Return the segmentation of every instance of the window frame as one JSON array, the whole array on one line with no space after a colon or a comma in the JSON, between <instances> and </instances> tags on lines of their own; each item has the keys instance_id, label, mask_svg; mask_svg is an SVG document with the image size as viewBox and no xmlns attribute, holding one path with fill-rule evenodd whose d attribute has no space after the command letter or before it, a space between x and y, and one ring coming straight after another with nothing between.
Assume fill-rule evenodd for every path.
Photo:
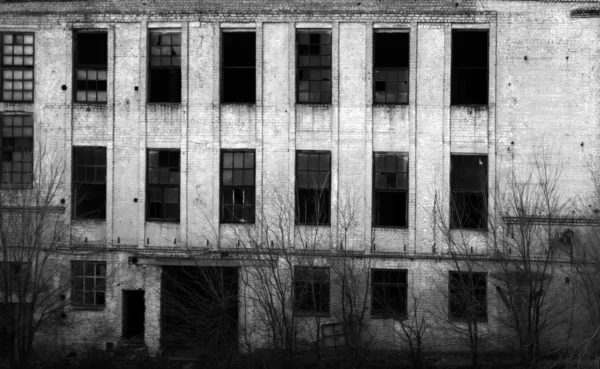
<instances>
[{"instance_id":1,"label":"window frame","mask_svg":"<svg viewBox=\"0 0 600 369\"><path fill-rule=\"evenodd\" d=\"M448 288L448 316L451 321L464 321L475 320L479 322L487 322L488 316L488 289L487 287L488 277L488 272L466 271L449 271ZM464 287L469 289L469 299L473 301L478 299L478 295L484 297L483 301L477 301L478 305L483 306L482 313L477 313L473 316L467 316L467 314L458 314L453 311L453 299L460 298L460 296L453 296L453 282L457 278L452 276L471 276L468 280L468 286ZM476 278L476 283L480 281L483 276L483 285L473 285L473 282ZM476 291L483 291L483 293L476 294ZM462 284L464 282L460 281L458 282Z\"/></svg>"},{"instance_id":2,"label":"window frame","mask_svg":"<svg viewBox=\"0 0 600 369\"><path fill-rule=\"evenodd\" d=\"M458 153L456 154L451 154L450 161L450 209L450 229L456 229L478 231L487 231L488 227L489 209L489 201L488 197L489 193L489 181L488 154L462 154ZM485 168L484 167L485 188L478 191L468 191L464 190L460 191L454 189L454 183L456 180L453 175L457 172L452 162L459 157L471 157L476 159L483 160ZM465 194L478 195L482 196L484 208L482 226L478 227L474 227L462 226L461 222L462 218L457 222L456 218L461 216L457 212L455 202L456 204L455 195L464 195ZM469 173L467 172L459 172L460 174ZM477 180L476 178L472 180Z\"/></svg>"},{"instance_id":3,"label":"window frame","mask_svg":"<svg viewBox=\"0 0 600 369\"><path fill-rule=\"evenodd\" d=\"M70 306L81 309L90 309L95 310L104 309L106 305L107 290L106 286L107 274L107 265L106 261L86 260L71 260L71 285ZM86 293L92 293L94 297L94 303L85 303L85 297ZM86 275L86 266L89 264L93 265L94 271L92 276ZM93 286L90 290L86 289L86 279L88 278L93 279ZM76 264L82 264L82 275L76 275ZM104 276L96 276L98 266L103 266ZM76 282L77 278L82 279L82 290L76 289L77 284ZM104 297L104 301L101 303L97 303L98 293L103 293ZM75 294L80 292L82 297L81 301L74 301ZM98 279L104 279L103 283L98 284ZM100 288L96 287L100 284Z\"/></svg>"},{"instance_id":4,"label":"window frame","mask_svg":"<svg viewBox=\"0 0 600 369\"><path fill-rule=\"evenodd\" d=\"M325 150L296 150L295 163L295 225L316 226L331 226L331 204L332 158L331 151ZM329 155L329 169L327 177L327 187L319 189L305 188L299 188L299 172L304 170L300 170L299 157L304 154L313 155ZM325 208L326 214L324 219L321 223L321 219L312 220L313 218L319 214L317 213L303 220L300 210L300 191L306 191L317 192L318 198L315 197L315 202L321 203L321 201L326 201ZM310 167L310 159L308 159L308 168L306 172L311 172ZM316 170L317 173L325 172L319 169ZM307 174L307 183L309 180L310 175ZM326 198L321 197L326 193Z\"/></svg>"},{"instance_id":5,"label":"window frame","mask_svg":"<svg viewBox=\"0 0 600 369\"><path fill-rule=\"evenodd\" d=\"M331 275L329 266L316 266L294 265L293 274L293 305L293 311L295 316L330 316L331 312ZM310 285L311 291L310 302L312 308L301 308L302 293L297 290L302 283L303 286ZM326 298L327 301L313 301L312 297L318 295L314 288L315 285L320 285L318 292L319 298ZM316 273L323 273L321 276L327 275L322 281L317 281L315 277L317 277ZM323 306L323 311L318 308ZM304 272L304 275L299 275ZM301 276L303 279L299 280Z\"/></svg>"},{"instance_id":6,"label":"window frame","mask_svg":"<svg viewBox=\"0 0 600 369\"><path fill-rule=\"evenodd\" d=\"M490 90L490 59L489 55L490 51L490 34L489 29L477 28L457 28L451 30L451 65L450 88L450 106L489 106ZM486 54L485 53L486 61L486 67L460 66L455 64L455 34L459 33L484 33L487 35ZM458 70L487 70L485 82L486 88L486 94L485 103L481 103L463 102L464 98L460 93L458 89L459 80Z\"/></svg>"},{"instance_id":7,"label":"window frame","mask_svg":"<svg viewBox=\"0 0 600 369\"><path fill-rule=\"evenodd\" d=\"M75 29L73 33L73 90L73 102L79 104L94 104L103 105L107 104L108 98L108 33L108 29L104 28L83 28L81 29ZM101 33L106 35L107 50L106 64L83 64L79 62L79 49L78 51L79 43L79 38L81 34L99 34ZM105 101L99 101L98 98L94 101L84 100L80 100L78 97L78 92L83 91L94 91L97 93L103 91L98 89L94 90L79 90L77 85L78 83L78 73L79 69L83 69L87 72L94 71L97 73L104 71L106 78ZM102 81L98 79L95 82ZM87 78L85 81L89 81Z\"/></svg>"},{"instance_id":8,"label":"window frame","mask_svg":"<svg viewBox=\"0 0 600 369\"><path fill-rule=\"evenodd\" d=\"M148 31L147 43L148 47L147 52L147 74L146 78L147 94L147 104L181 104L183 92L182 90L183 84L183 79L181 61L182 61L183 39L181 29L171 29L149 28ZM180 45L169 44L173 47L179 46L180 50L179 59L180 61L179 66L152 66L152 36L155 34L161 36L166 35L175 36L179 36L180 40ZM174 101L156 101L152 99L152 70L167 70L172 71L179 70L178 91L179 89L178 98ZM171 90L171 88L169 84L169 94ZM161 46L165 45L159 44Z\"/></svg>"},{"instance_id":9,"label":"window frame","mask_svg":"<svg viewBox=\"0 0 600 369\"><path fill-rule=\"evenodd\" d=\"M331 105L333 100L333 33L331 28L296 28L295 33L295 64L295 73L296 77L295 90L296 94L295 99L296 104L301 105ZM319 43L319 50L323 46L329 46L330 51L329 55L320 53L318 57L321 58L329 56L329 66L324 67L320 65L314 66L310 66L310 61L308 66L300 66L300 59L301 58L300 49L301 45L299 41L301 34L309 34L309 44L307 45L309 48L314 44L310 44L310 34L328 34L330 42L329 44L323 43ZM300 101L300 95L301 69L309 71L319 71L319 73L329 70L329 98L321 101L312 101L310 97L313 91L310 88L310 76L308 80L308 101ZM325 92L328 90L321 90L322 84L327 80L319 79L320 86L319 93ZM309 50L309 57L311 55Z\"/></svg>"},{"instance_id":10,"label":"window frame","mask_svg":"<svg viewBox=\"0 0 600 369\"><path fill-rule=\"evenodd\" d=\"M379 318L383 319L388 318L398 318L402 319L407 317L408 313L408 270L406 269L371 268L371 299L370 314L372 318ZM403 290L403 312L394 312L389 310L383 311L375 308L375 290L378 288L385 289L396 288L399 290ZM389 273L396 272L394 273L404 274L405 283L399 282L375 282L375 272L385 272Z\"/></svg>"},{"instance_id":11,"label":"window frame","mask_svg":"<svg viewBox=\"0 0 600 369\"><path fill-rule=\"evenodd\" d=\"M146 222L160 222L179 223L181 216L181 149L167 149L147 148L146 153L146 218ZM177 184L172 184L150 183L150 152L161 152L177 152L179 156L178 174L179 176ZM152 202L150 200L150 188L160 188L161 192L161 206L165 207L164 213L166 210L166 204L168 204L165 200L166 193L163 191L166 189L173 188L177 188L178 192L178 201L177 205L178 209L176 218L162 218L150 217L150 207ZM166 166L166 168L175 168L170 166ZM155 168L161 168L160 164L159 166Z\"/></svg>"},{"instance_id":12,"label":"window frame","mask_svg":"<svg viewBox=\"0 0 600 369\"><path fill-rule=\"evenodd\" d=\"M0 113L0 188L30 188L33 186L35 161L35 124L32 113ZM24 164L28 162L25 160L24 153L29 152L25 150L16 150L17 146L16 145L10 146L8 150L3 144L4 137L5 121L6 117L21 117L23 121L21 128L23 133L28 126L25 121L27 117L31 124L31 138L30 136L31 145L29 146L24 145L18 148L23 149L30 148L31 156L31 171L29 172L23 169ZM22 179L25 174L30 174L30 181L23 181L16 183L12 182L13 173L17 171L10 171L11 181L9 182L4 182L4 170L2 167L5 159L5 153L10 152L13 158L15 152L22 152L22 159L20 163L22 170L19 172ZM19 138L24 139L30 138L22 134ZM21 142L25 143L25 139ZM16 136L10 136L14 138ZM13 162L11 158L11 163Z\"/></svg>"},{"instance_id":13,"label":"window frame","mask_svg":"<svg viewBox=\"0 0 600 369\"><path fill-rule=\"evenodd\" d=\"M225 105L242 104L255 105L257 98L256 87L257 89L257 77L256 73L257 69L256 50L257 50L256 39L256 29L252 28L236 28L232 29L228 28L222 28L220 38L221 42L220 55L220 103ZM254 34L254 56L253 54L254 64L252 67L244 66L225 66L225 51L224 34L237 34L244 33L250 33ZM251 69L254 71L253 76L254 86L253 97L252 101L225 101L225 69L244 69L248 70Z\"/></svg>"},{"instance_id":14,"label":"window frame","mask_svg":"<svg viewBox=\"0 0 600 369\"><path fill-rule=\"evenodd\" d=\"M71 179L72 189L72 209L71 213L72 219L83 220L106 220L107 190L107 178L108 172L107 147L99 146L73 146L72 151L72 175ZM96 216L86 216L78 215L77 208L79 204L78 203L77 189L76 185L104 185L104 203L103 216L100 215ZM96 173L97 168L101 168L103 166L96 164L78 165L76 158L79 155L87 156L83 153L75 153L80 150L83 151L90 150L94 150L94 160L96 157L96 150L104 150L104 174L104 181L94 181L77 179L77 167L85 167L87 172L88 167L94 168Z\"/></svg>"},{"instance_id":15,"label":"window frame","mask_svg":"<svg viewBox=\"0 0 600 369\"><path fill-rule=\"evenodd\" d=\"M0 87L1 91L0 96L0 102L19 104L26 103L33 103L35 99L35 68L36 62L35 58L36 52L36 43L35 32L21 31L2 31L0 34ZM32 56L32 65L27 65L23 64L19 66L4 66L4 39L5 35L14 35L12 36L20 35L24 37L29 36L33 37L31 46L33 47ZM5 79L4 72L8 70L20 70L24 72L30 69L31 73L31 99L27 100L23 99L24 100L5 99L4 94L4 85ZM21 79L23 83L30 80ZM10 89L11 93L16 90ZM29 44L24 43L23 47ZM21 55L25 57L25 53ZM12 81L16 81L13 78Z\"/></svg>"},{"instance_id":16,"label":"window frame","mask_svg":"<svg viewBox=\"0 0 600 369\"><path fill-rule=\"evenodd\" d=\"M393 105L409 105L410 101L410 29L406 28L375 28L373 31L373 43L372 66L372 104L377 106L378 105L386 106ZM375 35L384 33L401 34L406 34L408 38L407 43L407 48L406 52L408 55L407 67L376 67L376 52L377 44ZM406 98L406 102L399 101L395 102L386 102L388 101L380 102L376 101L376 82L377 69L388 71L395 71L399 73L402 71L406 71L406 81L407 87ZM396 83L400 84L400 80ZM398 90L398 94L400 94L400 90ZM396 100L400 100L398 96Z\"/></svg>"},{"instance_id":17,"label":"window frame","mask_svg":"<svg viewBox=\"0 0 600 369\"><path fill-rule=\"evenodd\" d=\"M373 152L372 185L372 227L378 228L404 229L408 228L409 221L408 212L409 206L408 201L410 189L409 188L410 183L409 180L410 173L409 162L409 154L405 152ZM377 156L384 156L395 156L397 161L400 158L405 158L406 166L406 170L405 174L406 178L406 189L376 189L376 182L377 175L376 166L376 162ZM377 205L377 192L394 193L404 193L406 206L404 211L405 225L382 225L378 224L378 213L379 205ZM383 172L387 174L392 172ZM396 172L397 174L403 172Z\"/></svg>"},{"instance_id":18,"label":"window frame","mask_svg":"<svg viewBox=\"0 0 600 369\"><path fill-rule=\"evenodd\" d=\"M256 149L222 149L220 156L220 216L219 216L221 224L255 224L256 192ZM253 195L253 199L252 204L246 204L245 202L241 205L244 212L249 211L245 208L251 208L252 214L250 221L229 221L225 220L225 188L232 188L233 191L240 187L246 188L248 187L252 187ZM251 169L253 170L253 182L252 186L243 185L239 186L231 185L224 185L223 177L225 169L229 169L234 173L236 169L244 171L243 177L245 175L245 171ZM224 168L225 159L224 158L225 154L240 154L240 153L244 154L243 161L244 166L246 162L246 154L253 154L253 159L252 168L246 169L246 167L240 168L235 168L235 164L232 162L232 168ZM232 178L235 177L232 172ZM235 206L235 203L230 205ZM232 160L236 160L233 157ZM245 190L244 192L244 198L245 196Z\"/></svg>"}]
</instances>

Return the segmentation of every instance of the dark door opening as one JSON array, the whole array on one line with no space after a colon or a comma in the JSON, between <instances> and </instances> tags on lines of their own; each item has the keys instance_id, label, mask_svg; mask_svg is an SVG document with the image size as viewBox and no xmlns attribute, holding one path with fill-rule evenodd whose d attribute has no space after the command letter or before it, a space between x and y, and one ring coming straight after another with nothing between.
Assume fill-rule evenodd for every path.
<instances>
[{"instance_id":1,"label":"dark door opening","mask_svg":"<svg viewBox=\"0 0 600 369\"><path fill-rule=\"evenodd\" d=\"M132 338L137 338L144 339L145 307L144 290L123 290L123 338L127 339Z\"/></svg>"}]
</instances>

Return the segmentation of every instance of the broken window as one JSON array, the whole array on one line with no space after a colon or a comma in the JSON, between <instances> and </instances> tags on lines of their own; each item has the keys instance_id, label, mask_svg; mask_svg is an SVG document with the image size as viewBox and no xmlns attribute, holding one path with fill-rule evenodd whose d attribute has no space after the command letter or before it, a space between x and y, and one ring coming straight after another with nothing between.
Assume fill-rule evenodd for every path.
<instances>
[{"instance_id":1,"label":"broken window","mask_svg":"<svg viewBox=\"0 0 600 369\"><path fill-rule=\"evenodd\" d=\"M488 30L452 30L452 59L451 82L451 105L472 104L488 105L488 85L489 81L488 60Z\"/></svg>"},{"instance_id":2,"label":"broken window","mask_svg":"<svg viewBox=\"0 0 600 369\"><path fill-rule=\"evenodd\" d=\"M332 62L331 32L326 30L297 30L296 35L297 75L297 103L315 103L330 104L332 86L331 82Z\"/></svg>"},{"instance_id":3,"label":"broken window","mask_svg":"<svg viewBox=\"0 0 600 369\"><path fill-rule=\"evenodd\" d=\"M297 151L296 156L296 223L310 225L329 225L330 219L330 198L331 176L331 155L329 151Z\"/></svg>"},{"instance_id":4,"label":"broken window","mask_svg":"<svg viewBox=\"0 0 600 369\"><path fill-rule=\"evenodd\" d=\"M106 182L107 162L106 158L107 154L105 147L73 147L73 153L72 198L73 218L106 219Z\"/></svg>"},{"instance_id":5,"label":"broken window","mask_svg":"<svg viewBox=\"0 0 600 369\"><path fill-rule=\"evenodd\" d=\"M33 178L33 117L30 115L13 115L5 114L0 116L0 121L2 129L1 134L1 144L0 148L1 154L0 160L1 164L0 182L4 185L25 185L32 184Z\"/></svg>"},{"instance_id":6,"label":"broken window","mask_svg":"<svg viewBox=\"0 0 600 369\"><path fill-rule=\"evenodd\" d=\"M82 30L75 33L75 58L74 62L75 68L75 101L80 102L107 102L107 71L108 53L107 32L104 30Z\"/></svg>"},{"instance_id":7,"label":"broken window","mask_svg":"<svg viewBox=\"0 0 600 369\"><path fill-rule=\"evenodd\" d=\"M222 36L222 86L221 103L255 103L256 98L256 32L243 31L245 32L233 31L223 31Z\"/></svg>"},{"instance_id":8,"label":"broken window","mask_svg":"<svg viewBox=\"0 0 600 369\"><path fill-rule=\"evenodd\" d=\"M451 155L451 224L452 228L473 229L487 229L487 189L488 185L487 170L487 156L483 155Z\"/></svg>"},{"instance_id":9,"label":"broken window","mask_svg":"<svg viewBox=\"0 0 600 369\"><path fill-rule=\"evenodd\" d=\"M371 287L372 291L371 308L371 315L378 316L404 316L407 312L407 270L381 269L371 269Z\"/></svg>"},{"instance_id":10,"label":"broken window","mask_svg":"<svg viewBox=\"0 0 600 369\"><path fill-rule=\"evenodd\" d=\"M374 103L383 104L408 104L409 62L409 33L398 30L378 30L373 34L374 48L373 74L374 84Z\"/></svg>"},{"instance_id":11,"label":"broken window","mask_svg":"<svg viewBox=\"0 0 600 369\"><path fill-rule=\"evenodd\" d=\"M94 307L100 307L105 305L106 285L106 262L94 261L72 261L72 283L71 304L75 306Z\"/></svg>"},{"instance_id":12,"label":"broken window","mask_svg":"<svg viewBox=\"0 0 600 369\"><path fill-rule=\"evenodd\" d=\"M252 151L222 151L221 162L222 185L221 190L221 223L254 223L255 189L255 153L253 149Z\"/></svg>"},{"instance_id":13,"label":"broken window","mask_svg":"<svg viewBox=\"0 0 600 369\"><path fill-rule=\"evenodd\" d=\"M34 63L34 33L0 33L1 41L1 73L0 77L2 81L2 101L7 102L28 102L33 101Z\"/></svg>"},{"instance_id":14,"label":"broken window","mask_svg":"<svg viewBox=\"0 0 600 369\"><path fill-rule=\"evenodd\" d=\"M149 77L148 75L149 87L149 102L168 103L177 103L181 101L181 34L178 32L151 31L150 36Z\"/></svg>"},{"instance_id":15,"label":"broken window","mask_svg":"<svg viewBox=\"0 0 600 369\"><path fill-rule=\"evenodd\" d=\"M147 193L147 221L179 221L180 211L180 152L177 150L157 150L153 149L148 151Z\"/></svg>"},{"instance_id":16,"label":"broken window","mask_svg":"<svg viewBox=\"0 0 600 369\"><path fill-rule=\"evenodd\" d=\"M459 319L487 319L487 308L486 273L482 272L461 272L451 271L449 275L449 310L450 318Z\"/></svg>"},{"instance_id":17,"label":"broken window","mask_svg":"<svg viewBox=\"0 0 600 369\"><path fill-rule=\"evenodd\" d=\"M329 278L329 267L298 266L294 266L294 310L296 313L311 314L329 314L330 287Z\"/></svg>"},{"instance_id":18,"label":"broken window","mask_svg":"<svg viewBox=\"0 0 600 369\"><path fill-rule=\"evenodd\" d=\"M408 157L406 154L392 153L374 153L373 180L374 195L373 202L374 226L391 227L407 227L408 198Z\"/></svg>"}]
</instances>

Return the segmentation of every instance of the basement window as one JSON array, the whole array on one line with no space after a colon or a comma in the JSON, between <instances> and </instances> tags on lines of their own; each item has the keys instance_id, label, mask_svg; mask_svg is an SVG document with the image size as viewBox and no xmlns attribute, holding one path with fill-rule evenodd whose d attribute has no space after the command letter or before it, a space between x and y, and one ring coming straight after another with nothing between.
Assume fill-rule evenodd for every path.
<instances>
[{"instance_id":1,"label":"basement window","mask_svg":"<svg viewBox=\"0 0 600 369\"><path fill-rule=\"evenodd\" d=\"M255 32L229 30L222 32L222 72L221 89L222 87L221 100L222 103L250 103L254 104L256 99L256 36Z\"/></svg>"},{"instance_id":2,"label":"basement window","mask_svg":"<svg viewBox=\"0 0 600 369\"><path fill-rule=\"evenodd\" d=\"M397 316L405 316L407 313L407 270L379 269L371 269L371 276L372 293L371 304L371 315L380 317Z\"/></svg>"},{"instance_id":3,"label":"basement window","mask_svg":"<svg viewBox=\"0 0 600 369\"><path fill-rule=\"evenodd\" d=\"M407 227L408 200L408 156L405 154L393 153L374 153L373 178L373 222L374 226L385 227Z\"/></svg>"},{"instance_id":4,"label":"basement window","mask_svg":"<svg viewBox=\"0 0 600 369\"><path fill-rule=\"evenodd\" d=\"M181 102L181 34L178 32L166 31L150 31L149 60L149 103L177 103Z\"/></svg>"},{"instance_id":5,"label":"basement window","mask_svg":"<svg viewBox=\"0 0 600 369\"><path fill-rule=\"evenodd\" d=\"M248 150L246 151L222 151L221 160L221 173L222 177L221 186L221 223L254 223L255 191L255 154L254 150Z\"/></svg>"},{"instance_id":6,"label":"basement window","mask_svg":"<svg viewBox=\"0 0 600 369\"><path fill-rule=\"evenodd\" d=\"M73 218L80 219L106 219L106 159L107 153L105 147L73 147L73 166L72 185L73 193L72 198Z\"/></svg>"},{"instance_id":7,"label":"basement window","mask_svg":"<svg viewBox=\"0 0 600 369\"><path fill-rule=\"evenodd\" d=\"M409 62L409 33L398 30L383 30L374 32L374 59L373 63L374 95L373 101L377 104L408 104Z\"/></svg>"},{"instance_id":8,"label":"basement window","mask_svg":"<svg viewBox=\"0 0 600 369\"><path fill-rule=\"evenodd\" d=\"M90 30L82 30L75 33L75 88L74 90L76 102L94 102L105 103L107 100L107 71L108 55L107 32L104 30L100 31Z\"/></svg>"},{"instance_id":9,"label":"basement window","mask_svg":"<svg viewBox=\"0 0 600 369\"><path fill-rule=\"evenodd\" d=\"M488 100L489 67L488 56L488 30L452 30L452 59L451 82L451 105L488 105Z\"/></svg>"},{"instance_id":10,"label":"basement window","mask_svg":"<svg viewBox=\"0 0 600 369\"><path fill-rule=\"evenodd\" d=\"M332 57L331 32L327 30L297 30L296 35L297 77L297 102L302 103L331 104L332 76Z\"/></svg>"},{"instance_id":11,"label":"basement window","mask_svg":"<svg viewBox=\"0 0 600 369\"><path fill-rule=\"evenodd\" d=\"M487 229L487 189L488 185L487 172L487 156L483 155L452 155L451 158L451 227L457 229L476 229L483 230Z\"/></svg>"},{"instance_id":12,"label":"basement window","mask_svg":"<svg viewBox=\"0 0 600 369\"><path fill-rule=\"evenodd\" d=\"M482 320L487 320L487 292L486 288L487 284L486 277L486 273L482 272L461 272L451 271L449 274L449 315L451 319L464 320L469 320L473 319Z\"/></svg>"},{"instance_id":13,"label":"basement window","mask_svg":"<svg viewBox=\"0 0 600 369\"><path fill-rule=\"evenodd\" d=\"M330 288L329 267L300 266L294 266L294 312L297 313L311 315L328 315L330 310L329 304L330 298Z\"/></svg>"},{"instance_id":14,"label":"basement window","mask_svg":"<svg viewBox=\"0 0 600 369\"><path fill-rule=\"evenodd\" d=\"M328 151L297 151L296 156L296 223L307 225L329 225L330 221L330 199L331 177L331 153Z\"/></svg>"},{"instance_id":15,"label":"basement window","mask_svg":"<svg viewBox=\"0 0 600 369\"><path fill-rule=\"evenodd\" d=\"M1 43L0 52L1 57L0 61L2 92L1 101L8 102L29 102L33 101L34 80L34 33L0 33L0 39Z\"/></svg>"},{"instance_id":16,"label":"basement window","mask_svg":"<svg viewBox=\"0 0 600 369\"><path fill-rule=\"evenodd\" d=\"M73 306L90 307L101 307L105 306L106 284L106 262L94 261L72 261L72 284L71 303Z\"/></svg>"},{"instance_id":17,"label":"basement window","mask_svg":"<svg viewBox=\"0 0 600 369\"><path fill-rule=\"evenodd\" d=\"M0 150L1 154L0 159L1 164L0 181L3 186L18 185L31 185L33 181L33 117L30 115L14 115L4 114L0 116L0 124L2 129L0 133L1 141Z\"/></svg>"},{"instance_id":18,"label":"basement window","mask_svg":"<svg viewBox=\"0 0 600 369\"><path fill-rule=\"evenodd\" d=\"M179 222L180 214L180 154L179 150L157 150L153 149L148 151L147 193L147 221L168 221Z\"/></svg>"}]
</instances>

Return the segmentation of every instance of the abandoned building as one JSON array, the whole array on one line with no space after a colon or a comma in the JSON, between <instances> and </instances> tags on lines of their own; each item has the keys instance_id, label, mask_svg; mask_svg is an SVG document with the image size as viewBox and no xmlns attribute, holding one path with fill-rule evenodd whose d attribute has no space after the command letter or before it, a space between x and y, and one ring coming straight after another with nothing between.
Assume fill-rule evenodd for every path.
<instances>
[{"instance_id":1,"label":"abandoned building","mask_svg":"<svg viewBox=\"0 0 600 369\"><path fill-rule=\"evenodd\" d=\"M595 1L545 0L327 0L97 0L41 1L7 0L0 2L0 64L1 184L3 194L27 191L36 179L35 168L49 159L40 150L65 159L65 176L54 201L62 210L66 232L58 247L69 268L56 283L71 285L63 296L69 303L55 325L41 327L36 336L67 348L92 344L107 350L131 339L155 354L170 345L185 345L189 337L212 336L208 332L227 331L218 340L233 340L242 351L277 345L267 314L261 310L264 294L280 292L285 297L272 305L294 318L295 343L339 344L335 325L344 321L344 295L340 289L340 270L360 264L367 322L376 341L402 348L393 328L421 300L420 311L429 317L433 346L449 345L442 318L461 320L467 312L458 285L469 284L468 300L477 304L474 314L488 334L509 329L498 321L504 305L503 284L484 266L494 264L499 251L515 254L509 243L491 241L494 228L512 237L519 224L545 224L552 228L540 246L558 243L567 252L539 251L540 256L552 254L557 297L574 287L567 271L584 228L597 223L587 214L595 207L592 165L600 151L600 8ZM554 215L503 208L501 199L514 174L538 173L548 166L557 172L556 189L570 205ZM575 321L549 329L545 339L560 346L562 337L551 329L571 329ZM285 285L277 292L269 283L278 276ZM450 245L464 245L464 254L457 253Z\"/></svg>"}]
</instances>

